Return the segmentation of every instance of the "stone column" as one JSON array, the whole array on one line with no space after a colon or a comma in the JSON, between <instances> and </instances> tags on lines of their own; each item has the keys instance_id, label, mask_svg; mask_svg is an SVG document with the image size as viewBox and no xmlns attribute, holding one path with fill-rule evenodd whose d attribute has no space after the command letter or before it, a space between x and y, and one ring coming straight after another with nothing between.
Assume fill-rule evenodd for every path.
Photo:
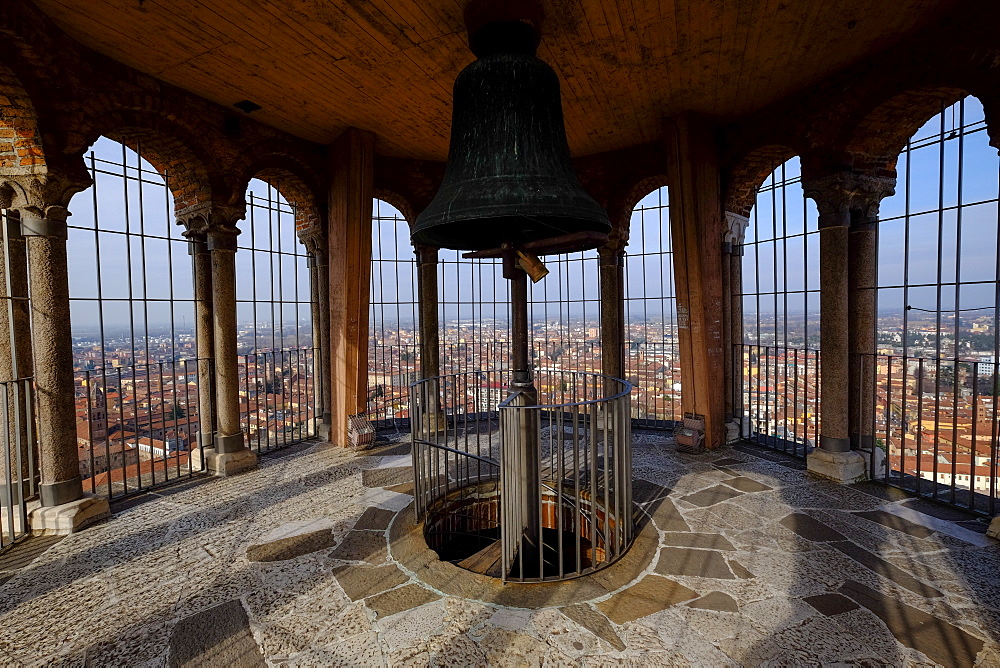
<instances>
[{"instance_id":1,"label":"stone column","mask_svg":"<svg viewBox=\"0 0 1000 668\"><path fill-rule=\"evenodd\" d=\"M70 214L64 205L27 207L20 210L22 233L26 238L29 269L29 289L37 429L39 445L40 485L38 506L30 506L29 521L33 533L70 533L108 515L109 509L106 498L84 495L76 438L75 394L66 243L67 239L66 217Z\"/></svg>"},{"instance_id":2,"label":"stone column","mask_svg":"<svg viewBox=\"0 0 1000 668\"><path fill-rule=\"evenodd\" d=\"M749 435L743 421L743 353L741 348L743 340L742 270L743 242L750 219L746 216L727 211L725 215L725 229L723 245L724 317L724 341L726 408L726 420L729 440Z\"/></svg>"},{"instance_id":3,"label":"stone column","mask_svg":"<svg viewBox=\"0 0 1000 668\"><path fill-rule=\"evenodd\" d=\"M849 375L852 394L849 410L850 436L852 449L870 452L874 446L873 431L874 404L876 388L874 375L875 367L877 311L876 301L877 261L877 219L855 214L852 219L848 235L849 327L849 346L851 353L849 364Z\"/></svg>"},{"instance_id":4,"label":"stone column","mask_svg":"<svg viewBox=\"0 0 1000 668\"><path fill-rule=\"evenodd\" d=\"M599 253L601 309L601 328L602 374L616 378L625 379L625 316L624 251L620 243L607 245L598 249Z\"/></svg>"},{"instance_id":5,"label":"stone column","mask_svg":"<svg viewBox=\"0 0 1000 668\"><path fill-rule=\"evenodd\" d=\"M315 352L314 367L317 414L317 436L324 441L329 441L331 420L329 363L330 339L329 319L330 315L330 283L327 245L319 234L302 239L310 254L310 276L313 295L313 333Z\"/></svg>"},{"instance_id":6,"label":"stone column","mask_svg":"<svg viewBox=\"0 0 1000 668\"><path fill-rule=\"evenodd\" d=\"M3 215L2 243L0 247L0 381L10 381L31 377L32 372L26 243L22 234L18 211L10 210ZM38 475L37 443L34 439L34 430L28 428L32 417L27 384L31 381L25 381L20 384L0 387L0 402L7 404L6 448L0 456L0 499L7 500L6 477L8 470L12 476L11 502L16 503L35 495Z\"/></svg>"},{"instance_id":7,"label":"stone column","mask_svg":"<svg viewBox=\"0 0 1000 668\"><path fill-rule=\"evenodd\" d=\"M207 232L207 244L211 262L213 338L216 403L215 409L216 425L212 448L206 448L203 455L206 468L216 476L229 476L257 466L257 454L248 448L241 424L237 343L235 265L236 242L239 231L235 225L236 217L216 215Z\"/></svg>"},{"instance_id":8,"label":"stone column","mask_svg":"<svg viewBox=\"0 0 1000 668\"><path fill-rule=\"evenodd\" d=\"M195 323L198 388L199 434L199 445L203 448L214 447L215 420L215 388L214 373L212 362L214 358L214 332L212 262L205 233L189 233L189 250L192 256L195 305Z\"/></svg>"},{"instance_id":9,"label":"stone column","mask_svg":"<svg viewBox=\"0 0 1000 668\"><path fill-rule=\"evenodd\" d=\"M819 447L808 457L807 464L810 472L841 482L852 482L867 478L867 462L865 456L851 447L851 405L858 402L863 390L859 385L861 379L851 373L851 330L858 325L852 321L850 287L852 283L850 264L851 229L863 221L876 221L879 200L893 192L894 179L851 172L843 172L803 182L805 194L816 201L819 212L820 250L821 332L821 433ZM873 331L874 323L870 318L866 321Z\"/></svg>"}]
</instances>

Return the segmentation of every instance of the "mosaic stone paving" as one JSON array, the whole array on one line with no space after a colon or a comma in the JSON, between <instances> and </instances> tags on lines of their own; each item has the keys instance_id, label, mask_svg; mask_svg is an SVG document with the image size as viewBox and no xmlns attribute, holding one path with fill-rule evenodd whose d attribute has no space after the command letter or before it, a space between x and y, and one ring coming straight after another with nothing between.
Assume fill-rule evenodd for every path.
<instances>
[{"instance_id":1,"label":"mosaic stone paving","mask_svg":"<svg viewBox=\"0 0 1000 668\"><path fill-rule=\"evenodd\" d=\"M643 504L647 541L630 562L627 582L581 578L572 597L559 588L534 597L440 578L447 563L414 565L394 538L412 525L407 445L389 444L361 456L327 445L304 445L263 460L259 471L224 480L198 480L113 506L111 519L63 540L31 539L0 557L0 664L35 665L405 666L571 665L1000 665L1000 544L976 531L980 523L936 518L904 495L871 483L846 488L807 477L801 464L748 445L731 446L709 455L679 455L669 437L636 433L634 455L635 497Z\"/></svg>"}]
</instances>

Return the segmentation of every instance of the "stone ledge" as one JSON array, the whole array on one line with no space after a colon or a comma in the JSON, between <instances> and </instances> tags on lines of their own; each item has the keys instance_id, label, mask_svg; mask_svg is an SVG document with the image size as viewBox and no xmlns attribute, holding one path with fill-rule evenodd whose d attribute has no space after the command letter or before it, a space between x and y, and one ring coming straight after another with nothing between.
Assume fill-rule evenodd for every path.
<instances>
[{"instance_id":1,"label":"stone ledge","mask_svg":"<svg viewBox=\"0 0 1000 668\"><path fill-rule=\"evenodd\" d=\"M807 470L814 475L844 484L850 484L867 480L867 463L863 455L856 451L842 452L831 452L821 449L816 449L807 456Z\"/></svg>"},{"instance_id":2,"label":"stone ledge","mask_svg":"<svg viewBox=\"0 0 1000 668\"><path fill-rule=\"evenodd\" d=\"M61 505L48 507L42 506L40 501L33 501L28 504L28 522L33 535L65 535L73 533L96 522L109 517L110 511L108 500L103 497L86 494L81 498Z\"/></svg>"}]
</instances>

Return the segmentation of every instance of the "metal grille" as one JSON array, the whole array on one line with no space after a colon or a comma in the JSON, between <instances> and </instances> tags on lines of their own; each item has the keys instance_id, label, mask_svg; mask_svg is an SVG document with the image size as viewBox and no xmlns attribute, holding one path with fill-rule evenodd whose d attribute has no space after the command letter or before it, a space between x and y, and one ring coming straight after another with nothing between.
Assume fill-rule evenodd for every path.
<instances>
[{"instance_id":1,"label":"metal grille","mask_svg":"<svg viewBox=\"0 0 1000 668\"><path fill-rule=\"evenodd\" d=\"M208 390L198 385L193 316L192 275L187 243L174 223L172 198L166 178L141 158L141 147L136 151L102 137L86 159L95 185L75 197L68 226L70 294L78 416L77 430L81 471L87 491L115 497L194 473L188 453L197 445L199 392Z\"/></svg>"},{"instance_id":2,"label":"metal grille","mask_svg":"<svg viewBox=\"0 0 1000 668\"><path fill-rule=\"evenodd\" d=\"M30 316L27 283L26 245L20 231L20 222L14 215L9 219L6 211L0 211L0 423L4 432L0 438L0 550L28 534L26 499L38 492L37 444L34 429L30 344Z\"/></svg>"},{"instance_id":3,"label":"metal grille","mask_svg":"<svg viewBox=\"0 0 1000 668\"><path fill-rule=\"evenodd\" d=\"M543 260L550 273L538 283L529 284L529 345L536 370L601 372L599 256L596 250L547 256Z\"/></svg>"},{"instance_id":4,"label":"metal grille","mask_svg":"<svg viewBox=\"0 0 1000 668\"><path fill-rule=\"evenodd\" d=\"M439 308L441 367L442 373L461 373L480 369L503 368L509 365L510 353L509 325L510 297L508 282L503 279L501 261L492 259L464 259L460 251L440 250L439 255Z\"/></svg>"},{"instance_id":5,"label":"metal grille","mask_svg":"<svg viewBox=\"0 0 1000 668\"><path fill-rule=\"evenodd\" d=\"M586 372L539 370L535 375L538 404L517 392L507 395L510 373L482 370L421 380L410 388L414 422L412 434L416 519L424 521L426 541L442 558L474 571L517 582L567 579L609 566L628 549L633 539L629 383Z\"/></svg>"},{"instance_id":6,"label":"metal grille","mask_svg":"<svg viewBox=\"0 0 1000 668\"><path fill-rule=\"evenodd\" d=\"M419 335L416 260L409 238L409 224L393 206L376 199L373 204L372 237L372 269L371 273L368 393L368 411L370 420L383 424L408 415L409 385L419 379Z\"/></svg>"},{"instance_id":7,"label":"metal grille","mask_svg":"<svg viewBox=\"0 0 1000 668\"><path fill-rule=\"evenodd\" d=\"M236 278L239 366L240 379L246 403L241 403L241 417L250 445L260 452L298 442L315 435L316 396L314 382L315 351L313 342L312 315L308 254L295 235L295 210L279 193L280 184L274 185L255 179L250 182L247 194L247 216L241 228L236 256Z\"/></svg>"},{"instance_id":8,"label":"metal grille","mask_svg":"<svg viewBox=\"0 0 1000 668\"><path fill-rule=\"evenodd\" d=\"M896 195L882 202L879 226L877 357L873 366L875 378L864 381L876 390L863 399L874 402L872 472L887 481L946 502L993 514L997 513L998 414L1000 340L997 336L1000 308L1000 160L989 142L982 105L972 96L943 109L912 137L899 159Z\"/></svg>"},{"instance_id":9,"label":"metal grille","mask_svg":"<svg viewBox=\"0 0 1000 668\"><path fill-rule=\"evenodd\" d=\"M681 380L672 246L669 219L668 188L662 187L643 198L633 211L625 263L626 375L633 384L632 417L638 427L673 429L675 421L682 419L680 384Z\"/></svg>"},{"instance_id":10,"label":"metal grille","mask_svg":"<svg viewBox=\"0 0 1000 668\"><path fill-rule=\"evenodd\" d=\"M734 342L734 377L742 379L743 404L751 440L802 457L818 442L820 428L819 279L819 233L816 207L807 202L803 192L798 158L792 158L777 168L759 189L743 245L742 266L743 342Z\"/></svg>"}]
</instances>

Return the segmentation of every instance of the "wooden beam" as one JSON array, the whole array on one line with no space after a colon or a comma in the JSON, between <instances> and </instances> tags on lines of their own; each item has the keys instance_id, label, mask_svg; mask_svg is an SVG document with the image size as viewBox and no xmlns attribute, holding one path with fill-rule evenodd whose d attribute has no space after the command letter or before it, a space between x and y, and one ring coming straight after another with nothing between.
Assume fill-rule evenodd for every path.
<instances>
[{"instance_id":1,"label":"wooden beam","mask_svg":"<svg viewBox=\"0 0 1000 668\"><path fill-rule=\"evenodd\" d=\"M723 235L718 145L713 127L705 118L685 113L665 122L671 228L677 296L679 344L681 359L682 409L705 417L705 448L716 448L724 443L724 365L722 329L723 321L722 241Z\"/></svg>"},{"instance_id":2,"label":"wooden beam","mask_svg":"<svg viewBox=\"0 0 1000 668\"><path fill-rule=\"evenodd\" d=\"M347 446L348 442L348 420L351 415L365 412L367 405L369 294L370 290L373 190L374 134L351 128L343 133L330 147L330 171L332 179L329 197L329 220L328 225L330 337L331 442Z\"/></svg>"}]
</instances>

